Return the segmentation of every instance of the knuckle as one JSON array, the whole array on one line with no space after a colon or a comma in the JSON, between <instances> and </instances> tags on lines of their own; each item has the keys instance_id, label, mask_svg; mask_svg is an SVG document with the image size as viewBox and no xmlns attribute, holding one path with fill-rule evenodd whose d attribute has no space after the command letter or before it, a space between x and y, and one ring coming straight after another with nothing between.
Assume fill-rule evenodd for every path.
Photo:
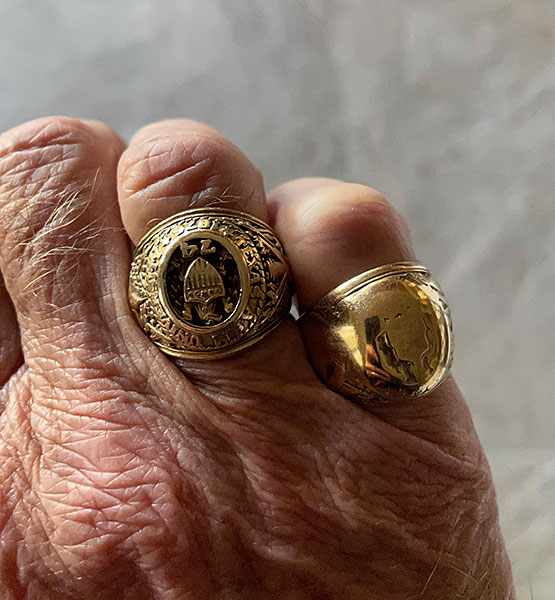
<instances>
[{"instance_id":1,"label":"knuckle","mask_svg":"<svg viewBox=\"0 0 555 600\"><path fill-rule=\"evenodd\" d=\"M306 226L302 232L306 239L311 242L321 240L329 244L335 240L339 243L349 243L354 240L366 240L371 238L378 242L390 243L402 239L408 239L409 235L407 226L403 218L381 194L372 188L362 185L342 182L330 187L326 196L322 197L318 196L309 204L309 218L305 220Z\"/></svg>"},{"instance_id":2,"label":"knuckle","mask_svg":"<svg viewBox=\"0 0 555 600\"><path fill-rule=\"evenodd\" d=\"M39 257L46 264L52 257L52 246L68 244L69 224L76 230L84 226L86 218L85 211L94 191L101 180L105 156L114 151L115 146L108 136L100 136L88 125L76 119L65 117L46 117L23 124L3 134L0 138L0 243L3 267L8 278L16 278L23 268L38 270ZM29 265L26 259L33 259Z\"/></svg>"},{"instance_id":3,"label":"knuckle","mask_svg":"<svg viewBox=\"0 0 555 600\"><path fill-rule=\"evenodd\" d=\"M11 201L23 201L39 195L43 198L58 192L70 182L90 176L92 157L90 151L94 143L94 139L88 127L77 120L64 117L49 117L27 123L4 134L0 148L0 200L2 209Z\"/></svg>"},{"instance_id":4,"label":"knuckle","mask_svg":"<svg viewBox=\"0 0 555 600\"><path fill-rule=\"evenodd\" d=\"M62 142L68 139L73 140L86 133L88 128L80 121L71 117L55 116L39 118L22 124L2 134L2 152L48 146L55 142Z\"/></svg>"},{"instance_id":5,"label":"knuckle","mask_svg":"<svg viewBox=\"0 0 555 600\"><path fill-rule=\"evenodd\" d=\"M247 184L252 188L251 178L261 179L260 172L250 164L246 158L234 145L221 135L213 131L209 133L198 133L167 135L148 138L129 147L123 155L119 167L120 187L125 197L143 196L152 197L181 197L189 200L204 196L243 195Z\"/></svg>"}]
</instances>

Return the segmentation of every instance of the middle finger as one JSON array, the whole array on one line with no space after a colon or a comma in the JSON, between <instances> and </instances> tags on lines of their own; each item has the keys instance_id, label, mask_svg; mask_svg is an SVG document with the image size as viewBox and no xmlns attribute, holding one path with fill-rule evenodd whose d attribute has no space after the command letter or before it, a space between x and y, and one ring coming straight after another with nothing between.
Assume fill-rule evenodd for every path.
<instances>
[{"instance_id":1,"label":"middle finger","mask_svg":"<svg viewBox=\"0 0 555 600\"><path fill-rule=\"evenodd\" d=\"M213 128L191 120L177 119L150 124L139 131L132 139L120 162L118 172L118 192L123 222L131 239L136 243L157 223L181 211L199 207L228 208L244 212L262 220L267 216L266 197L261 173L239 149ZM244 388L246 380L253 389L257 380L275 378L277 390L280 384L279 378L287 372L289 379L315 377L306 359L297 329L291 318L286 318L280 327L250 348L228 358L209 361L177 360L179 367L197 384L212 385L216 378L219 382L219 389Z\"/></svg>"}]
</instances>

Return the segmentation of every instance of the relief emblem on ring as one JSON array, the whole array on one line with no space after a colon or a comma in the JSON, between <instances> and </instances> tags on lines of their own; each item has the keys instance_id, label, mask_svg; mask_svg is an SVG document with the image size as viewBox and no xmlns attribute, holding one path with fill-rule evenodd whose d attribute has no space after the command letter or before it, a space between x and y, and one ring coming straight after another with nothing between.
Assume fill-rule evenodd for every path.
<instances>
[{"instance_id":1,"label":"relief emblem on ring","mask_svg":"<svg viewBox=\"0 0 555 600\"><path fill-rule=\"evenodd\" d=\"M186 240L176 247L169 260L165 278L166 296L171 310L177 320L193 327L203 328L216 326L226 321L233 312L238 303L241 289L239 271L235 260L229 251L218 240L200 237Z\"/></svg>"}]
</instances>

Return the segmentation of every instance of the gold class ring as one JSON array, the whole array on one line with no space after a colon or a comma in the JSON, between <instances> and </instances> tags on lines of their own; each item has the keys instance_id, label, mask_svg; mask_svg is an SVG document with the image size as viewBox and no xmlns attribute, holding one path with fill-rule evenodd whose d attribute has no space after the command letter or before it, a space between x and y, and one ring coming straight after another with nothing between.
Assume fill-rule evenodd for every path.
<instances>
[{"instance_id":1,"label":"gold class ring","mask_svg":"<svg viewBox=\"0 0 555 600\"><path fill-rule=\"evenodd\" d=\"M426 268L416 263L396 263L373 269L354 277L331 291L300 317L299 321L309 359L316 371L327 386L362 405L367 405L377 398L396 399L401 395L423 396L440 384L448 374L453 354L453 339L450 312L443 293Z\"/></svg>"},{"instance_id":2,"label":"gold class ring","mask_svg":"<svg viewBox=\"0 0 555 600\"><path fill-rule=\"evenodd\" d=\"M292 288L289 265L280 242L267 224L245 213L226 209L199 208L185 211L160 222L143 237L135 250L129 277L129 297L130 305L144 331L163 352L177 357L206 360L227 356L254 344L276 327L290 311Z\"/></svg>"}]
</instances>

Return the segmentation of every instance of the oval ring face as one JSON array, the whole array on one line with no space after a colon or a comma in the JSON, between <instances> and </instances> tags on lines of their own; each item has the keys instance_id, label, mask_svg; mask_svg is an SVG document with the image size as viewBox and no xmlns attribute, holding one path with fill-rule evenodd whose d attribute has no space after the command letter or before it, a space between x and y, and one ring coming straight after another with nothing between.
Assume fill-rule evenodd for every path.
<instances>
[{"instance_id":1,"label":"oval ring face","mask_svg":"<svg viewBox=\"0 0 555 600\"><path fill-rule=\"evenodd\" d=\"M289 311L292 293L288 262L278 239L266 224L246 214L230 210L205 208L186 211L163 221L146 234L137 247L133 259L129 282L130 304L145 332L163 351L171 355L204 360L228 355L251 345L274 328Z\"/></svg>"}]
</instances>

